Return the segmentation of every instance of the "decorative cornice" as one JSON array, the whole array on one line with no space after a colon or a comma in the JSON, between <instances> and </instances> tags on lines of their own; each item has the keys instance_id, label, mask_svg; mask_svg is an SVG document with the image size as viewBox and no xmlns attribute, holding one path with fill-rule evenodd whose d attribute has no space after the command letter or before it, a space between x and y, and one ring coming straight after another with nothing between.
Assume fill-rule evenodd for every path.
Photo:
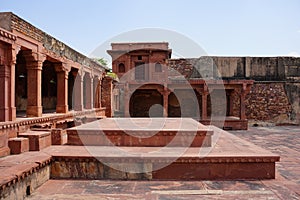
<instances>
[{"instance_id":1,"label":"decorative cornice","mask_svg":"<svg viewBox=\"0 0 300 200\"><path fill-rule=\"evenodd\" d=\"M12 129L17 128L21 126L32 125L41 123L45 123L57 121L60 121L68 119L75 119L75 117L85 116L91 114L93 115L96 111L96 113L101 111L106 108L98 108L94 109L85 111L72 112L62 115L49 116L43 117L39 117L31 119L26 119L18 121L12 122L0 122L0 131L4 130L5 129Z\"/></svg>"},{"instance_id":2,"label":"decorative cornice","mask_svg":"<svg viewBox=\"0 0 300 200\"><path fill-rule=\"evenodd\" d=\"M52 157L55 161L59 161L86 162L97 162L97 159L103 162L115 163L113 162L122 163L130 163L134 162L143 163L171 163L169 162L177 163L191 163L189 164L196 163L252 163L267 163L278 162L281 158L278 156L259 156L253 157L249 156L235 157L202 157L204 158L198 157L182 157L177 159L174 157L164 157L166 156L158 157L139 157L141 156L134 157L128 156L130 157L108 156L100 156L95 155L91 156L86 155L78 156L80 155L72 156L57 155Z\"/></svg>"},{"instance_id":3,"label":"decorative cornice","mask_svg":"<svg viewBox=\"0 0 300 200\"><path fill-rule=\"evenodd\" d=\"M7 31L7 30L0 28L0 36L1 36L7 39L12 41L16 41L17 37L16 35L12 34L12 33Z\"/></svg>"}]
</instances>

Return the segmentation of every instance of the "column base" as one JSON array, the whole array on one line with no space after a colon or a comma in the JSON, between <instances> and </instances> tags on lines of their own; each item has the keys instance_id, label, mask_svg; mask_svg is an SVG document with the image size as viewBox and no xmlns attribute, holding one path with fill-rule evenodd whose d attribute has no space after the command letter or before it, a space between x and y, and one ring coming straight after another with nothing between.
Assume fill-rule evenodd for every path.
<instances>
[{"instance_id":1,"label":"column base","mask_svg":"<svg viewBox=\"0 0 300 200\"><path fill-rule=\"evenodd\" d=\"M27 106L27 108L26 113L27 117L41 117L42 115L42 106Z\"/></svg>"},{"instance_id":2,"label":"column base","mask_svg":"<svg viewBox=\"0 0 300 200\"><path fill-rule=\"evenodd\" d=\"M68 105L57 105L56 108L56 112L59 113L67 113L68 111Z\"/></svg>"},{"instance_id":3,"label":"column base","mask_svg":"<svg viewBox=\"0 0 300 200\"><path fill-rule=\"evenodd\" d=\"M83 105L75 105L74 108L75 111L82 111L83 109Z\"/></svg>"}]
</instances>

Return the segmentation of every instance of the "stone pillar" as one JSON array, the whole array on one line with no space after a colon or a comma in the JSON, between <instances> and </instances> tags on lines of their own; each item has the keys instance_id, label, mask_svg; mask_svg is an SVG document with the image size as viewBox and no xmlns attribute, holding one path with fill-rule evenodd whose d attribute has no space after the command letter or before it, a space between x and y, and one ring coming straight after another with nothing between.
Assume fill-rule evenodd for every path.
<instances>
[{"instance_id":1,"label":"stone pillar","mask_svg":"<svg viewBox=\"0 0 300 200\"><path fill-rule=\"evenodd\" d=\"M204 85L204 88L202 94L201 93L202 99L202 109L201 107L202 111L201 118L203 120L207 120L207 99L208 93L209 95L208 89L206 85Z\"/></svg>"},{"instance_id":2,"label":"stone pillar","mask_svg":"<svg viewBox=\"0 0 300 200\"><path fill-rule=\"evenodd\" d=\"M20 46L13 45L12 46L6 49L6 47L4 50L5 54L4 56L0 56L0 121L14 121L16 118L15 96L15 72L16 56L20 50Z\"/></svg>"},{"instance_id":3,"label":"stone pillar","mask_svg":"<svg viewBox=\"0 0 300 200\"><path fill-rule=\"evenodd\" d=\"M55 65L55 69L57 73L57 101L56 112L59 113L67 113L68 111L68 77L70 69L65 63L56 63Z\"/></svg>"},{"instance_id":4,"label":"stone pillar","mask_svg":"<svg viewBox=\"0 0 300 200\"><path fill-rule=\"evenodd\" d=\"M103 80L102 86L103 88L101 102L102 100L102 106L106 108L105 111L105 115L108 117L112 117L113 115L112 103L113 87L113 79L110 77L106 76Z\"/></svg>"},{"instance_id":5,"label":"stone pillar","mask_svg":"<svg viewBox=\"0 0 300 200\"><path fill-rule=\"evenodd\" d=\"M129 106L130 102L131 92L130 92L128 84L125 84L124 100L124 117L130 117L129 107L131 106Z\"/></svg>"},{"instance_id":6,"label":"stone pillar","mask_svg":"<svg viewBox=\"0 0 300 200\"><path fill-rule=\"evenodd\" d=\"M168 97L170 93L169 91L164 91L163 98L163 106L164 108L163 113L163 117L168 117Z\"/></svg>"},{"instance_id":7,"label":"stone pillar","mask_svg":"<svg viewBox=\"0 0 300 200\"><path fill-rule=\"evenodd\" d=\"M98 92L99 81L98 76L95 76L93 80L93 94L92 92L93 96L93 105L95 108L99 108L99 90Z\"/></svg>"},{"instance_id":8,"label":"stone pillar","mask_svg":"<svg viewBox=\"0 0 300 200\"><path fill-rule=\"evenodd\" d=\"M79 73L80 72L74 72L73 75L75 78L73 92L73 107L75 111L82 111L83 109L83 77L84 73L83 72Z\"/></svg>"},{"instance_id":9,"label":"stone pillar","mask_svg":"<svg viewBox=\"0 0 300 200\"><path fill-rule=\"evenodd\" d=\"M168 100L169 94L172 92L167 88L166 84L163 89L157 89L157 90L163 97L163 117L168 117Z\"/></svg>"},{"instance_id":10,"label":"stone pillar","mask_svg":"<svg viewBox=\"0 0 300 200\"><path fill-rule=\"evenodd\" d=\"M93 95L94 97L93 88L93 78L91 74L89 73L86 85L86 98L87 96L86 103L86 108L88 109L92 109L93 107Z\"/></svg>"},{"instance_id":11,"label":"stone pillar","mask_svg":"<svg viewBox=\"0 0 300 200\"><path fill-rule=\"evenodd\" d=\"M9 109L8 105L9 89L9 80L10 74L8 66L4 65L3 63L0 63L0 121L8 121L9 119ZM1 59L0 61L1 62Z\"/></svg>"},{"instance_id":12,"label":"stone pillar","mask_svg":"<svg viewBox=\"0 0 300 200\"><path fill-rule=\"evenodd\" d=\"M244 86L241 90L240 97L240 118L241 120L245 120L246 119L245 108L245 100L246 92Z\"/></svg>"},{"instance_id":13,"label":"stone pillar","mask_svg":"<svg viewBox=\"0 0 300 200\"><path fill-rule=\"evenodd\" d=\"M11 50L11 55L10 62L8 63L10 66L10 89L9 114L9 120L12 121L16 120L16 114L15 97L15 67L17 58L17 54L18 54L21 48L21 46L13 44Z\"/></svg>"},{"instance_id":14,"label":"stone pillar","mask_svg":"<svg viewBox=\"0 0 300 200\"><path fill-rule=\"evenodd\" d=\"M163 97L163 117L168 117L168 98L170 93L172 93L166 88L168 87L164 87L164 89L162 90L158 90Z\"/></svg>"},{"instance_id":15,"label":"stone pillar","mask_svg":"<svg viewBox=\"0 0 300 200\"><path fill-rule=\"evenodd\" d=\"M26 114L27 112L27 117L41 117L42 115L42 87L41 89L42 81L42 69L43 63L46 57L45 56L41 54L28 51L29 52L24 52L24 56L26 60L27 74L27 97L28 95L27 102L27 107Z\"/></svg>"}]
</instances>

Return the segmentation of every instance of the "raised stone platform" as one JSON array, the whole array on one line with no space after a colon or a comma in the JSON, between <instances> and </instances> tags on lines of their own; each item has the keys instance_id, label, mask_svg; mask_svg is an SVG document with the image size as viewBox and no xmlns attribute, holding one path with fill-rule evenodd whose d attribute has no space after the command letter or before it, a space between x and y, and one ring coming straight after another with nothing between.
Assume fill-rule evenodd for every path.
<instances>
[{"instance_id":1,"label":"raised stone platform","mask_svg":"<svg viewBox=\"0 0 300 200\"><path fill-rule=\"evenodd\" d=\"M11 151L11 154L18 154L29 151L29 140L28 138L20 137L18 138L10 138L8 142L8 145Z\"/></svg>"},{"instance_id":2,"label":"raised stone platform","mask_svg":"<svg viewBox=\"0 0 300 200\"><path fill-rule=\"evenodd\" d=\"M71 128L67 130L68 138L68 145L75 145L118 146L147 147L162 147L166 146L179 147L187 147L185 146L198 147L203 146L207 147L211 146L211 136L213 135L213 131L207 127L190 118L108 118L96 121Z\"/></svg>"},{"instance_id":3,"label":"raised stone platform","mask_svg":"<svg viewBox=\"0 0 300 200\"><path fill-rule=\"evenodd\" d=\"M32 151L39 151L45 148L50 146L51 144L51 133L48 131L27 131L29 132L21 133L20 132L19 137L24 137L29 139L29 150Z\"/></svg>"},{"instance_id":4,"label":"raised stone platform","mask_svg":"<svg viewBox=\"0 0 300 200\"><path fill-rule=\"evenodd\" d=\"M213 147L192 147L188 148L176 147L121 147L99 146L53 146L44 150L46 152L52 155L53 161L51 169L51 178L58 178L100 179L151 180L225 180L248 179L271 179L275 178L275 162L279 161L279 156L261 148L247 141L238 138L227 132L213 126L209 128L215 132L212 138ZM141 173L133 173L136 171L142 171L146 171ZM180 156L178 152L184 152Z\"/></svg>"}]
</instances>

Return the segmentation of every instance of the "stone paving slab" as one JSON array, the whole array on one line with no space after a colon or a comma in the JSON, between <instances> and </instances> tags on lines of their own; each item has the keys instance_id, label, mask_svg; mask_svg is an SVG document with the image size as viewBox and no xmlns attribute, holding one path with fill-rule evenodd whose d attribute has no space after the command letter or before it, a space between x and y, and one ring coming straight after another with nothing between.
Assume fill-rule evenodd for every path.
<instances>
[{"instance_id":1,"label":"stone paving slab","mask_svg":"<svg viewBox=\"0 0 300 200\"><path fill-rule=\"evenodd\" d=\"M248 131L231 131L234 135L247 140L272 152L281 156L281 162L276 164L277 173L275 180L234 181L111 181L91 180L87 181L79 180L50 180L41 187L31 196L27 199L114 199L209 199L296 199L300 199L300 173L298 169L300 165L299 154L300 156L300 127L250 127Z\"/></svg>"}]
</instances>

